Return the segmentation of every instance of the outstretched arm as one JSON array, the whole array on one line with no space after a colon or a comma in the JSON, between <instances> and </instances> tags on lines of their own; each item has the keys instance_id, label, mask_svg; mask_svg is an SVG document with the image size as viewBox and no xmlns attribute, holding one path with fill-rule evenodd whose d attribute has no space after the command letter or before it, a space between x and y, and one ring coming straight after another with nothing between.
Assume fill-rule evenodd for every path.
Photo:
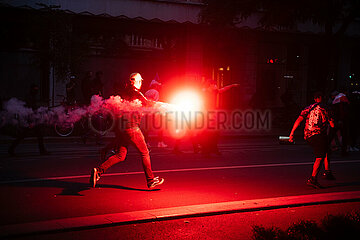
<instances>
[{"instance_id":1,"label":"outstretched arm","mask_svg":"<svg viewBox=\"0 0 360 240\"><path fill-rule=\"evenodd\" d=\"M144 106L148 106L149 107L154 105L155 103L155 101L150 100L145 97L140 91L136 90L135 90L138 94L138 99L141 101Z\"/></svg>"},{"instance_id":2,"label":"outstretched arm","mask_svg":"<svg viewBox=\"0 0 360 240\"><path fill-rule=\"evenodd\" d=\"M225 92L231 89L231 88L240 86L240 84L231 84L229 85L228 85L222 88L218 89L218 92L221 93Z\"/></svg>"},{"instance_id":3,"label":"outstretched arm","mask_svg":"<svg viewBox=\"0 0 360 240\"><path fill-rule=\"evenodd\" d=\"M293 140L294 136L293 136L295 131L303 120L304 118L301 116L299 116L295 122L291 131L291 132L289 136L289 141L292 142L293 142L294 138Z\"/></svg>"}]
</instances>

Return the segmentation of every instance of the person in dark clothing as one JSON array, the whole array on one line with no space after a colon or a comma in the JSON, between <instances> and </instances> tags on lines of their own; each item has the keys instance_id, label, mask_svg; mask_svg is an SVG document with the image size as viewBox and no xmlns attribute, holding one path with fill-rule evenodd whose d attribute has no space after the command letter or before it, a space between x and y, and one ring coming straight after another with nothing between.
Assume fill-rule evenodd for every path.
<instances>
[{"instance_id":1,"label":"person in dark clothing","mask_svg":"<svg viewBox=\"0 0 360 240\"><path fill-rule=\"evenodd\" d=\"M360 124L359 126L360 118L360 92L358 88L353 87L350 92L349 97L350 104L349 107L349 151L351 152L355 152L359 151L358 144L358 139L360 132Z\"/></svg>"},{"instance_id":2,"label":"person in dark clothing","mask_svg":"<svg viewBox=\"0 0 360 240\"><path fill-rule=\"evenodd\" d=\"M42 124L38 124L35 122L30 122L28 127L23 127L16 138L12 143L8 150L8 152L11 156L15 156L15 149L21 141L25 138L29 136L34 135L37 137L38 143L39 151L41 155L48 155L49 153L45 148L43 138L43 128ZM38 109L39 105L38 100L38 95L39 89L38 85L34 84L33 84L30 89L29 95L27 96L26 101L26 106L30 108L34 111Z\"/></svg>"},{"instance_id":3,"label":"person in dark clothing","mask_svg":"<svg viewBox=\"0 0 360 240\"><path fill-rule=\"evenodd\" d=\"M305 120L304 134L304 138L307 142L313 149L315 157L315 162L313 166L313 170L311 175L306 184L315 188L321 188L321 185L318 183L317 178L321 163L324 162L325 172L323 176L327 179L331 180L335 179L331 172L328 157L328 139L327 132L329 124L333 129L334 125L333 119L329 115L329 113L326 107L322 102L322 93L316 92L314 95L314 99L315 103L305 108L295 122L289 136L289 141L293 143L294 137L294 133L302 121Z\"/></svg>"},{"instance_id":4,"label":"person in dark clothing","mask_svg":"<svg viewBox=\"0 0 360 240\"><path fill-rule=\"evenodd\" d=\"M159 177L154 177L151 167L150 155L143 135L140 129L141 115L135 112L130 112L128 113L124 113L121 118L121 122L117 129L118 133L116 134L117 148L116 154L106 159L106 161L96 168L93 167L90 178L90 183L91 187L95 187L97 182L100 178L101 174L105 173L107 169L116 164L125 160L127 153L129 144L133 144L141 155L143 168L146 178L148 188L152 189L164 182L164 179ZM140 91L143 79L139 73L131 73L129 80L125 87L125 92L120 96L127 101L140 100L143 105L151 105L150 101L146 99L144 95Z\"/></svg>"},{"instance_id":5,"label":"person in dark clothing","mask_svg":"<svg viewBox=\"0 0 360 240\"><path fill-rule=\"evenodd\" d=\"M93 80L92 78L93 74L91 71L87 71L86 76L82 79L81 88L82 86L83 103L85 104L89 104L91 103L91 99L93 95L98 95L103 96L103 84L101 80L103 73L102 71L97 71ZM100 145L104 144L102 142L102 136L97 132L93 133L89 127L88 124L85 123L80 133L82 141L85 145L90 136L94 136L96 144ZM94 116L93 121L94 119L94 124L100 128L100 129L103 128L101 118L95 118ZM83 122L87 122L86 118Z\"/></svg>"},{"instance_id":6,"label":"person in dark clothing","mask_svg":"<svg viewBox=\"0 0 360 240\"><path fill-rule=\"evenodd\" d=\"M93 73L90 71L88 71L83 79L82 78L81 85L81 89L83 97L83 103L85 104L89 104L91 99L92 93L92 79Z\"/></svg>"},{"instance_id":7,"label":"person in dark clothing","mask_svg":"<svg viewBox=\"0 0 360 240\"><path fill-rule=\"evenodd\" d=\"M205 97L205 108L208 113L207 116L213 118L206 121L215 125L217 121L216 116L218 114L213 114L219 107L218 100L218 96L223 93L235 87L239 87L239 84L231 84L224 87L218 87L215 81L211 79L204 82L202 90ZM198 137L202 147L202 153L207 154L214 153L219 155L221 154L218 148L218 144L220 133L218 129L214 129L214 126L208 126L209 129L205 129Z\"/></svg>"},{"instance_id":8,"label":"person in dark clothing","mask_svg":"<svg viewBox=\"0 0 360 240\"><path fill-rule=\"evenodd\" d=\"M91 88L92 95L98 95L103 96L103 90L104 86L102 80L103 73L102 71L98 71L95 73L95 77L92 81L91 86L92 90Z\"/></svg>"},{"instance_id":9,"label":"person in dark clothing","mask_svg":"<svg viewBox=\"0 0 360 240\"><path fill-rule=\"evenodd\" d=\"M341 93L337 93L337 95L333 96L333 100L331 106L333 110L334 116L335 127L334 128L330 130L329 138L330 142L334 139L338 131L340 132L341 136L341 154L344 156L348 155L347 154L348 139L349 121L349 106L350 102L345 94L340 92Z\"/></svg>"},{"instance_id":10,"label":"person in dark clothing","mask_svg":"<svg viewBox=\"0 0 360 240\"><path fill-rule=\"evenodd\" d=\"M66 98L67 104L72 105L76 104L76 93L77 83L75 74L70 76L70 80L66 85Z\"/></svg>"}]
</instances>

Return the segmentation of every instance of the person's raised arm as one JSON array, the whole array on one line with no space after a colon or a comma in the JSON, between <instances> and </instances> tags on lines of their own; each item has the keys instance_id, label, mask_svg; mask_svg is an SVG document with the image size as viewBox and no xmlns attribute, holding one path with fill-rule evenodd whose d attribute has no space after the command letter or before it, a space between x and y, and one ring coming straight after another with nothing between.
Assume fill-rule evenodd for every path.
<instances>
[{"instance_id":1,"label":"person's raised arm","mask_svg":"<svg viewBox=\"0 0 360 240\"><path fill-rule=\"evenodd\" d=\"M240 86L240 84L231 84L226 86L222 88L220 88L219 87L218 92L221 93L225 92L231 89L232 88Z\"/></svg>"}]
</instances>

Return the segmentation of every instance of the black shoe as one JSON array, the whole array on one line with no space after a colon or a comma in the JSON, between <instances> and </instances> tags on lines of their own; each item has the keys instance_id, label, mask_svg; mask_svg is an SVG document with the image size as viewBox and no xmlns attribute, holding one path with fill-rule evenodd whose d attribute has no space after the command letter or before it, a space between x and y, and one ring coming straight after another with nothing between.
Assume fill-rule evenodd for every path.
<instances>
[{"instance_id":1,"label":"black shoe","mask_svg":"<svg viewBox=\"0 0 360 240\"><path fill-rule=\"evenodd\" d=\"M147 183L148 188L151 189L155 188L155 187L164 183L164 178L156 177L155 178Z\"/></svg>"},{"instance_id":2,"label":"black shoe","mask_svg":"<svg viewBox=\"0 0 360 240\"><path fill-rule=\"evenodd\" d=\"M97 168L93 168L91 172L90 179L90 186L94 188L95 188L97 181L99 181L100 177L100 176L99 172Z\"/></svg>"},{"instance_id":3,"label":"black shoe","mask_svg":"<svg viewBox=\"0 0 360 240\"><path fill-rule=\"evenodd\" d=\"M306 183L307 185L317 189L319 189L323 188L318 182L317 180L312 177L310 177L307 181Z\"/></svg>"},{"instance_id":4,"label":"black shoe","mask_svg":"<svg viewBox=\"0 0 360 240\"><path fill-rule=\"evenodd\" d=\"M325 170L324 175L323 173L323 178L327 180L336 180L336 179L332 173L331 170Z\"/></svg>"}]
</instances>

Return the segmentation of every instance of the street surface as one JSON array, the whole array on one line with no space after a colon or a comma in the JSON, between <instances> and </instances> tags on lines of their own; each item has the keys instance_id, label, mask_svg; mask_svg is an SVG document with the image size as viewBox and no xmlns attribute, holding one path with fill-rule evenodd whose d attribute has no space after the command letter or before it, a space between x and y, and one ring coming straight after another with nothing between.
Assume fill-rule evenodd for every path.
<instances>
[{"instance_id":1,"label":"street surface","mask_svg":"<svg viewBox=\"0 0 360 240\"><path fill-rule=\"evenodd\" d=\"M194 154L189 141L183 140L182 154L173 154L170 147L164 149L153 147L151 151L152 166L155 174L165 178L165 183L157 189L152 191L147 189L139 154L131 147L125 162L116 165L103 175L96 189L88 188L90 169L99 165L99 146L92 142L85 145L74 138L46 141L47 150L53 154L47 156L39 156L36 140L23 142L16 150L17 157L8 157L7 152L8 144L2 144L0 150L0 186L2 210L0 214L0 226L38 221L136 211L245 200L324 193L356 191L360 191L360 152L351 153L346 157L341 157L337 152L332 155L331 162L336 181L319 180L324 189L314 189L304 184L312 171L313 156L310 147L301 141L295 145L280 145L276 137L266 136L262 137L223 137L219 145L222 155L205 156L201 154ZM130 231L135 226L130 224L126 230L126 226L113 227L102 231ZM214 221L219 215L190 220L189 222ZM337 212L341 212L342 206L351 204L351 208L360 209L357 203L336 204ZM272 222L272 216L277 214L268 214L262 220ZM284 209L270 211L286 215ZM171 221L183 224L184 220L179 219ZM149 144L156 146L152 139ZM244 213L229 214L233 216ZM166 222L156 223L162 225ZM147 223L142 226L152 225ZM243 219L244 215L238 219Z\"/></svg>"}]
</instances>

